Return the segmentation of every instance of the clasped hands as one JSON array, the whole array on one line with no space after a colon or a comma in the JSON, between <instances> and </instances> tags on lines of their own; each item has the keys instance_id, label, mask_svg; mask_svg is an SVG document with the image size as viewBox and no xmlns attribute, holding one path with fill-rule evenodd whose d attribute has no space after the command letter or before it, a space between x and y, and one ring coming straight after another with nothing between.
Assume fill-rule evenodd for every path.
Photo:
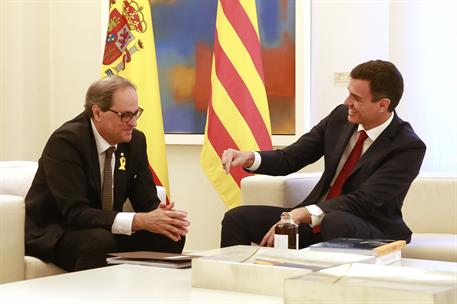
<instances>
[{"instance_id":1,"label":"clasped hands","mask_svg":"<svg viewBox=\"0 0 457 304\"><path fill-rule=\"evenodd\" d=\"M255 157L253 152L245 152L232 149L228 149L223 152L221 159L223 168L226 173L229 173L230 169L237 166L250 167L254 163ZM311 224L311 216L308 210L304 207L300 207L289 211L291 212L294 223L299 224ZM264 246L271 247L274 245L274 234L275 228L279 221L273 225L265 235L261 241L260 246Z\"/></svg>"},{"instance_id":2,"label":"clasped hands","mask_svg":"<svg viewBox=\"0 0 457 304\"><path fill-rule=\"evenodd\" d=\"M175 203L166 204L165 202L161 202L158 208L149 212L141 213L135 213L132 225L132 231L145 230L155 233L161 234L175 241L178 241L187 234L190 223L187 219L187 212L179 210L174 210Z\"/></svg>"}]
</instances>

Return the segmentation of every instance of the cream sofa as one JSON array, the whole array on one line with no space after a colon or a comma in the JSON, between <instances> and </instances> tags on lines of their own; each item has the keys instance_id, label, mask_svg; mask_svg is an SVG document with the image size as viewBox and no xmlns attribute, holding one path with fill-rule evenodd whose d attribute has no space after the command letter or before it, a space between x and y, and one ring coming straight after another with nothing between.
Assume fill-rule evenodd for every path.
<instances>
[{"instance_id":1,"label":"cream sofa","mask_svg":"<svg viewBox=\"0 0 457 304\"><path fill-rule=\"evenodd\" d=\"M413 182L405 199L402 211L405 221L413 232L412 240L403 251L403 257L421 259L427 259L457 262L457 177L439 177L422 174ZM288 207L292 207L302 201L309 193L320 177L320 173L296 173L285 176L275 176L257 175L244 178L241 182L241 205L264 205Z\"/></svg>"},{"instance_id":2,"label":"cream sofa","mask_svg":"<svg viewBox=\"0 0 457 304\"><path fill-rule=\"evenodd\" d=\"M24 255L24 225L25 217L24 198L32 182L38 166L37 162L31 161L0 161L0 269L0 283L3 283L52 275L66 272L52 263L46 263L36 258ZM166 195L164 187L157 187L159 198L163 201ZM129 202L123 210L132 210Z\"/></svg>"}]
</instances>

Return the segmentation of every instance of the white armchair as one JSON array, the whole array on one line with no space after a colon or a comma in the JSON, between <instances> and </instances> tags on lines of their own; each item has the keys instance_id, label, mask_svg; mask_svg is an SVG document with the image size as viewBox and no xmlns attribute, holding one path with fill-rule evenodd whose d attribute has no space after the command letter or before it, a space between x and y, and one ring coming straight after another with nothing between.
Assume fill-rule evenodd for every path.
<instances>
[{"instance_id":1,"label":"white armchair","mask_svg":"<svg viewBox=\"0 0 457 304\"><path fill-rule=\"evenodd\" d=\"M51 263L46 263L34 257L25 256L24 241L25 208L24 199L35 175L38 166L37 162L31 161L0 161L0 242L1 246L0 251L0 283L3 283L64 273L64 270ZM158 195L161 200L165 200L166 195L164 187L157 187ZM123 208L127 211L129 207Z\"/></svg>"},{"instance_id":2,"label":"white armchair","mask_svg":"<svg viewBox=\"0 0 457 304\"><path fill-rule=\"evenodd\" d=\"M410 258L439 260L457 262L457 177L439 177L422 174L414 180L404 202L402 210L405 221L413 232L412 240L403 251L403 257ZM317 182L321 174L317 173L296 173L285 176L277 176L257 175L244 178L241 182L241 205L264 205L286 207L293 207L304 200Z\"/></svg>"},{"instance_id":3,"label":"white armchair","mask_svg":"<svg viewBox=\"0 0 457 304\"><path fill-rule=\"evenodd\" d=\"M286 176L255 175L243 178L241 181L241 200L243 205L257 205L278 206L286 208L291 208L302 202L309 194L321 176L321 172L315 172L311 173L293 173Z\"/></svg>"}]
</instances>

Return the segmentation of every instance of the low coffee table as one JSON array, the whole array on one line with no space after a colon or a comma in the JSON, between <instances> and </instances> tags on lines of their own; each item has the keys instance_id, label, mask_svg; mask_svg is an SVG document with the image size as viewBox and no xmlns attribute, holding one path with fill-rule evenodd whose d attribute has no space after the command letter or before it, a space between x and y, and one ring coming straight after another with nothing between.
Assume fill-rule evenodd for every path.
<instances>
[{"instance_id":1,"label":"low coffee table","mask_svg":"<svg viewBox=\"0 0 457 304\"><path fill-rule=\"evenodd\" d=\"M161 268L150 266L128 265L124 264L83 271L52 276L0 285L0 298L2 303L112 303L193 303L197 304L204 303L279 303L283 303L282 297L278 297L200 288L191 288L191 269L177 269Z\"/></svg>"},{"instance_id":2,"label":"low coffee table","mask_svg":"<svg viewBox=\"0 0 457 304\"><path fill-rule=\"evenodd\" d=\"M160 268L151 266L129 265L125 264L83 271L52 276L0 285L0 298L2 303L68 303L166 303L252 303L283 303L282 297L278 297L262 295L191 287L191 269L178 269ZM453 272L457 274L457 263L412 259L403 259L393 265L419 268L433 270Z\"/></svg>"}]
</instances>

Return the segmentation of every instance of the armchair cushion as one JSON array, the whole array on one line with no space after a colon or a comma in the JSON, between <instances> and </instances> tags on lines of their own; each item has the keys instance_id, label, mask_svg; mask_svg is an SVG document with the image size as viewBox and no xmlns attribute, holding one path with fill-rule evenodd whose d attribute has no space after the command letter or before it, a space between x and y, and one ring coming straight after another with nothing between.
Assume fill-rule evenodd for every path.
<instances>
[{"instance_id":1,"label":"armchair cushion","mask_svg":"<svg viewBox=\"0 0 457 304\"><path fill-rule=\"evenodd\" d=\"M447 177L436 177L424 174L414 180L405 198L402 210L405 221L414 233L436 233L457 234L457 178Z\"/></svg>"},{"instance_id":2,"label":"armchair cushion","mask_svg":"<svg viewBox=\"0 0 457 304\"><path fill-rule=\"evenodd\" d=\"M413 233L411 242L404 248L402 253L403 257L418 259L425 259L457 262L457 234L433 233Z\"/></svg>"},{"instance_id":3,"label":"armchair cushion","mask_svg":"<svg viewBox=\"0 0 457 304\"><path fill-rule=\"evenodd\" d=\"M47 276L59 274L66 273L66 271L52 263L47 263L37 258L30 256L25 256L24 259L25 266L24 279L29 280L27 279L32 279Z\"/></svg>"}]
</instances>

